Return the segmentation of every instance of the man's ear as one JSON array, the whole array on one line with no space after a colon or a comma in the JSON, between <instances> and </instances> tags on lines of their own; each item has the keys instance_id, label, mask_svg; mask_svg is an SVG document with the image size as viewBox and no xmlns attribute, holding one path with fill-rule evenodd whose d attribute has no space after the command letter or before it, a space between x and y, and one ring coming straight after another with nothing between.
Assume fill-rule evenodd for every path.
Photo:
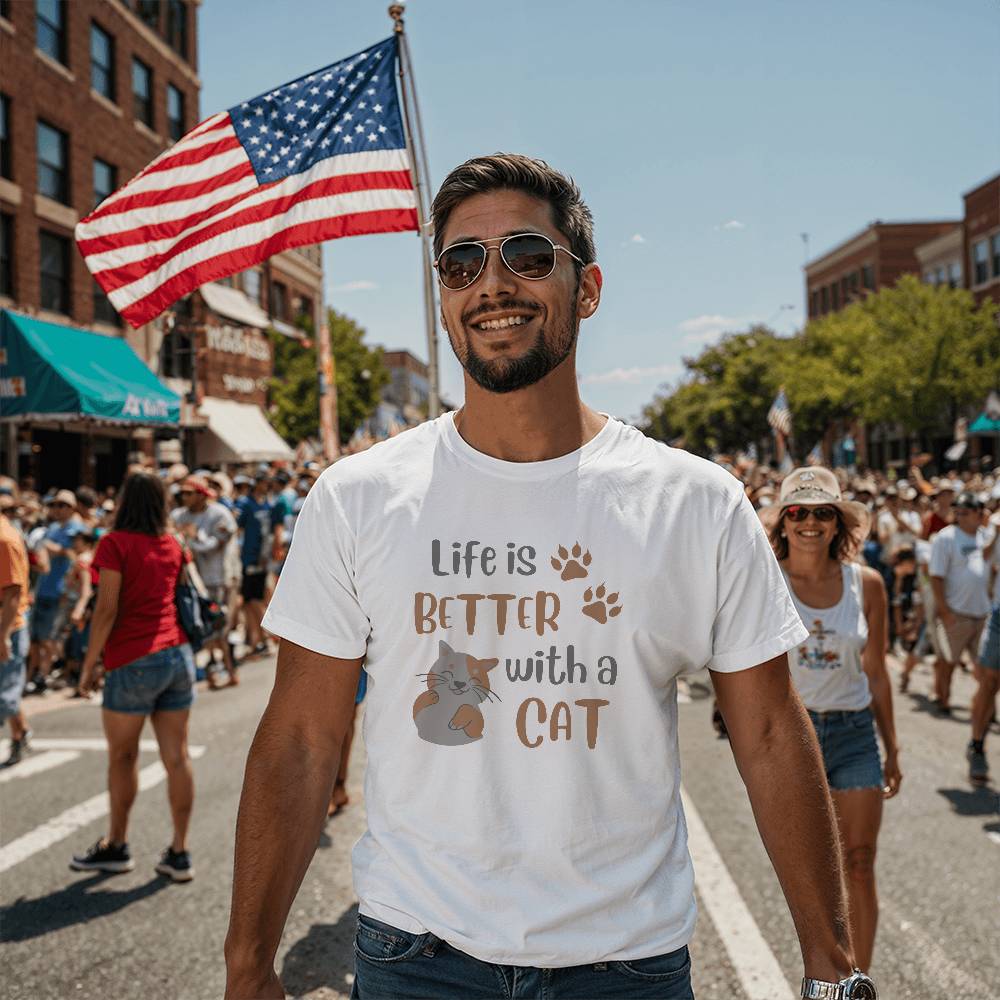
<instances>
[{"instance_id":1,"label":"man's ear","mask_svg":"<svg viewBox=\"0 0 1000 1000\"><path fill-rule=\"evenodd\" d=\"M577 300L577 316L581 319L587 319L595 313L599 305L603 283L603 275L599 266L594 262L585 267L580 277Z\"/></svg>"}]
</instances>

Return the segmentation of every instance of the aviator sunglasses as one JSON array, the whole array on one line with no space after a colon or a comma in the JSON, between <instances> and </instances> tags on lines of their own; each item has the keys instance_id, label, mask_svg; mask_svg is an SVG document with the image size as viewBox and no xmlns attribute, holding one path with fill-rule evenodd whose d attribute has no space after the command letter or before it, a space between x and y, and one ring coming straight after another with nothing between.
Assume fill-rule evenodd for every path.
<instances>
[{"instance_id":1,"label":"aviator sunglasses","mask_svg":"<svg viewBox=\"0 0 1000 1000\"><path fill-rule=\"evenodd\" d=\"M567 248L557 244L544 235L535 233L525 233L508 236L501 239L498 246L487 246L486 242L473 241L456 243L443 250L434 264L442 285L451 290L462 290L475 282L484 270L489 249L498 249L502 260L508 269L517 276L531 280L541 280L551 276L556 266L556 250L562 250L580 264L585 263Z\"/></svg>"},{"instance_id":2,"label":"aviator sunglasses","mask_svg":"<svg viewBox=\"0 0 1000 1000\"><path fill-rule=\"evenodd\" d=\"M828 522L834 520L837 515L836 507L828 506L791 505L785 509L784 516L789 520L795 522L801 522L806 520L811 512L819 522Z\"/></svg>"}]
</instances>

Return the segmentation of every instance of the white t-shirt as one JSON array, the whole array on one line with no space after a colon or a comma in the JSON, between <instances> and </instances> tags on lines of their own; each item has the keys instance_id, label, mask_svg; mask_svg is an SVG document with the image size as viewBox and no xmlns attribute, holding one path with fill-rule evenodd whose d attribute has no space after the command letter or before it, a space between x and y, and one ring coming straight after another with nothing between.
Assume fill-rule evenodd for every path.
<instances>
[{"instance_id":1,"label":"white t-shirt","mask_svg":"<svg viewBox=\"0 0 1000 1000\"><path fill-rule=\"evenodd\" d=\"M368 760L365 788L368 829L353 850L355 885L362 913L418 934L426 930L482 961L545 967L645 957L677 949L691 939L697 912L680 795L676 679L685 670L739 671L793 649L806 635L762 528L738 481L714 465L656 442L613 418L580 450L542 463L501 462L469 447L448 414L340 461L323 474L303 505L287 561L264 621L265 629L315 651L347 659L367 655L368 689L364 731Z\"/></svg>"},{"instance_id":2,"label":"white t-shirt","mask_svg":"<svg viewBox=\"0 0 1000 1000\"><path fill-rule=\"evenodd\" d=\"M988 540L986 529L979 527L975 536L963 532L955 525L948 525L932 538L930 569L931 576L943 578L945 582L945 598L948 606L953 612L972 617L985 617L990 611L989 586L989 569L983 557L983 549Z\"/></svg>"},{"instance_id":3,"label":"white t-shirt","mask_svg":"<svg viewBox=\"0 0 1000 1000\"><path fill-rule=\"evenodd\" d=\"M909 526L910 530L904 529L889 510L885 509L878 515L878 534L884 550L883 557L890 557L902 548L914 546L922 534L922 524L919 513L900 507L896 510L903 523Z\"/></svg>"}]
</instances>

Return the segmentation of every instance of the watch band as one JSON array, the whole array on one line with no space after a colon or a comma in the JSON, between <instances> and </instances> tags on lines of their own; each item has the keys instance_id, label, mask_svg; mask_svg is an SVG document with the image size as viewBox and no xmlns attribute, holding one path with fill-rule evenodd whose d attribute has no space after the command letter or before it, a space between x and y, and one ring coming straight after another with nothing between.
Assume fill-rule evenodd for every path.
<instances>
[{"instance_id":1,"label":"watch band","mask_svg":"<svg viewBox=\"0 0 1000 1000\"><path fill-rule=\"evenodd\" d=\"M845 987L843 983L834 983L807 978L803 978L800 997L804 1000L845 1000Z\"/></svg>"}]
</instances>

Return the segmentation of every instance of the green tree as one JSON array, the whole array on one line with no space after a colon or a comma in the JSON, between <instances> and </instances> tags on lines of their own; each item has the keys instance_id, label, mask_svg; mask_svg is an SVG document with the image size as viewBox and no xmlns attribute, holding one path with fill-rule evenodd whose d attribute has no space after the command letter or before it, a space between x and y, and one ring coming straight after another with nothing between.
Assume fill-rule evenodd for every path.
<instances>
[{"instance_id":1,"label":"green tree","mask_svg":"<svg viewBox=\"0 0 1000 1000\"><path fill-rule=\"evenodd\" d=\"M391 379L383 362L381 348L371 348L364 344L365 330L344 314L328 308L327 319L335 367L338 419L341 444L346 444L360 423L373 413L379 401L382 389ZM281 436L293 444L319 434L319 399L315 343L309 338L300 342L271 330L270 337L274 350L274 377L271 381L271 422ZM312 332L303 324L306 333Z\"/></svg>"}]
</instances>

